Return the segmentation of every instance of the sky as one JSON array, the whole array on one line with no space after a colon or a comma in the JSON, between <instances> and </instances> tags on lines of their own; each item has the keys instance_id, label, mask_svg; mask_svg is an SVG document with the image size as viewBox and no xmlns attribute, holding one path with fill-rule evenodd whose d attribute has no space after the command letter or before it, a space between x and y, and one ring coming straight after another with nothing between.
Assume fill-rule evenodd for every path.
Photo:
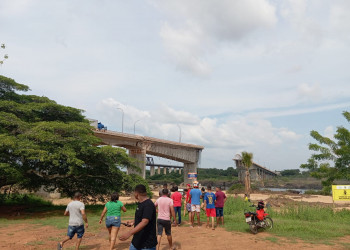
<instances>
[{"instance_id":1,"label":"sky","mask_svg":"<svg viewBox=\"0 0 350 250\"><path fill-rule=\"evenodd\" d=\"M350 109L349 67L350 51L350 1L344 0L204 0L150 0L146 1L88 0L0 0L0 43L6 43L6 49L0 49L0 57L7 53L9 58L0 68L0 74L30 86L32 94L49 97L61 104L83 109L87 117L99 120L111 130L122 131L122 112L118 107L124 111L124 132L134 133L134 125L137 134L178 141L181 133L181 142L203 145L201 167L227 168L235 165L231 158L243 151L254 152L254 161L272 170L294 169L306 162L311 153L308 149L311 129L330 137L340 125L349 127L341 112Z\"/></svg>"}]
</instances>

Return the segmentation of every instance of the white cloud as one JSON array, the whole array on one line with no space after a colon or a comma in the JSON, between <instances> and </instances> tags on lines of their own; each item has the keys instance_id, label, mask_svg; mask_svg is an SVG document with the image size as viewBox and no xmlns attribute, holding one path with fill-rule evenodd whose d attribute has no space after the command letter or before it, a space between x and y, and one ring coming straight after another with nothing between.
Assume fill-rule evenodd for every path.
<instances>
[{"instance_id":1,"label":"white cloud","mask_svg":"<svg viewBox=\"0 0 350 250\"><path fill-rule=\"evenodd\" d=\"M268 1L262 0L242 0L232 1L228 0L216 1L211 0L207 1L193 0L195 1L171 1L153 1L152 3L162 12L168 16L161 28L160 35L164 43L164 47L180 69L187 70L198 75L208 75L211 71L211 67L205 60L206 55L216 49L224 43L232 43L244 38L255 30L263 29L272 27L276 22L275 9Z\"/></svg>"},{"instance_id":2,"label":"white cloud","mask_svg":"<svg viewBox=\"0 0 350 250\"><path fill-rule=\"evenodd\" d=\"M330 139L334 139L334 127L332 126L327 126L324 131L324 136L330 138Z\"/></svg>"},{"instance_id":3,"label":"white cloud","mask_svg":"<svg viewBox=\"0 0 350 250\"><path fill-rule=\"evenodd\" d=\"M321 85L317 83L312 85L311 84L303 83L298 86L298 93L301 98L306 101L310 101L314 102L319 101L322 97L322 91L320 86Z\"/></svg>"},{"instance_id":4,"label":"white cloud","mask_svg":"<svg viewBox=\"0 0 350 250\"><path fill-rule=\"evenodd\" d=\"M349 14L350 8L350 2L346 0L338 0L340 1L335 1L331 8L330 13L330 27L332 30L332 35L343 38L347 44L350 38L350 18Z\"/></svg>"},{"instance_id":5,"label":"white cloud","mask_svg":"<svg viewBox=\"0 0 350 250\"><path fill-rule=\"evenodd\" d=\"M121 116L116 109L118 105L123 108L125 113L124 128L124 132L131 133L135 121L144 117L141 122L137 124L137 133L145 135L164 139L178 141L180 131L178 125L181 125L182 137L182 142L202 145L206 148L203 154L203 167L209 167L207 162L220 158L225 157L225 162L231 159L236 151L240 151L244 149L253 150L262 157L268 149L274 148L287 143L296 143L302 136L284 127L278 128L273 126L269 120L244 117L240 117L219 123L217 119L206 117L201 118L188 112L178 111L163 105L161 112L140 110L138 108L123 104L111 98L100 101L98 105L99 119L110 128L109 124L116 124L120 132Z\"/></svg>"}]
</instances>

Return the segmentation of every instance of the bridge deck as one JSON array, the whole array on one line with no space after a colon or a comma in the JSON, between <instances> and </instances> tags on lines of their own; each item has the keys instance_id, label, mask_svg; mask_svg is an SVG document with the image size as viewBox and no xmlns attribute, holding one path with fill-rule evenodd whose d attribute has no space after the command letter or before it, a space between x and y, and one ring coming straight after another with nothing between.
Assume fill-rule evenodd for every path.
<instances>
[{"instance_id":1,"label":"bridge deck","mask_svg":"<svg viewBox=\"0 0 350 250\"><path fill-rule=\"evenodd\" d=\"M171 165L163 164L146 164L146 166L162 167L169 168L185 168L182 166Z\"/></svg>"},{"instance_id":2,"label":"bridge deck","mask_svg":"<svg viewBox=\"0 0 350 250\"><path fill-rule=\"evenodd\" d=\"M137 135L112 131L106 130L107 131L94 130L94 133L101 136L106 135L122 138L124 138L138 141L142 141L147 142L164 144L188 148L192 148L201 150L205 148L204 147L199 145L183 143L167 140L150 137Z\"/></svg>"}]
</instances>

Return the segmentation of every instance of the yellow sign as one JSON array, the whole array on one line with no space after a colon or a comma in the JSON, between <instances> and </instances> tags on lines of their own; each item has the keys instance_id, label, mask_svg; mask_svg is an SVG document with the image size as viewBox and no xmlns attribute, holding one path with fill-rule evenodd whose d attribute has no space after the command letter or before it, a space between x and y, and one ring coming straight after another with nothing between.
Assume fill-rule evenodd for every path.
<instances>
[{"instance_id":1,"label":"yellow sign","mask_svg":"<svg viewBox=\"0 0 350 250\"><path fill-rule=\"evenodd\" d=\"M338 200L350 200L350 185L332 185L333 200L335 201Z\"/></svg>"}]
</instances>

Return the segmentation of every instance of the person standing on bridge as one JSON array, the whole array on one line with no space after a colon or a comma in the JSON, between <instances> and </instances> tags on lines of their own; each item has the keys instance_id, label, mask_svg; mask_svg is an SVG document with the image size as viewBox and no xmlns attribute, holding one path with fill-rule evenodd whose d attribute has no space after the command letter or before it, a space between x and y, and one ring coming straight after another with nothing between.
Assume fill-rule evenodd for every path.
<instances>
[{"instance_id":1,"label":"person standing on bridge","mask_svg":"<svg viewBox=\"0 0 350 250\"><path fill-rule=\"evenodd\" d=\"M194 225L194 216L196 213L198 225L196 226L200 227L200 219L201 201L200 203L201 194L202 194L198 187L198 183L194 183L193 186L194 188L190 191L191 207L191 213L192 211L191 220L191 227L195 226Z\"/></svg>"},{"instance_id":2,"label":"person standing on bridge","mask_svg":"<svg viewBox=\"0 0 350 250\"><path fill-rule=\"evenodd\" d=\"M216 206L215 204L216 212L216 218L217 226L219 226L221 220L221 225L224 226L224 205L227 199L227 198L224 192L221 191L221 187L219 186L220 187L216 187L216 194L215 192L216 200Z\"/></svg>"},{"instance_id":3,"label":"person standing on bridge","mask_svg":"<svg viewBox=\"0 0 350 250\"><path fill-rule=\"evenodd\" d=\"M171 200L172 198L174 205L175 215L174 219L176 223L176 215L178 218L178 225L182 224L181 223L181 213L182 201L182 197L181 193L178 192L178 186L174 186L174 191L172 195L171 196Z\"/></svg>"}]
</instances>

